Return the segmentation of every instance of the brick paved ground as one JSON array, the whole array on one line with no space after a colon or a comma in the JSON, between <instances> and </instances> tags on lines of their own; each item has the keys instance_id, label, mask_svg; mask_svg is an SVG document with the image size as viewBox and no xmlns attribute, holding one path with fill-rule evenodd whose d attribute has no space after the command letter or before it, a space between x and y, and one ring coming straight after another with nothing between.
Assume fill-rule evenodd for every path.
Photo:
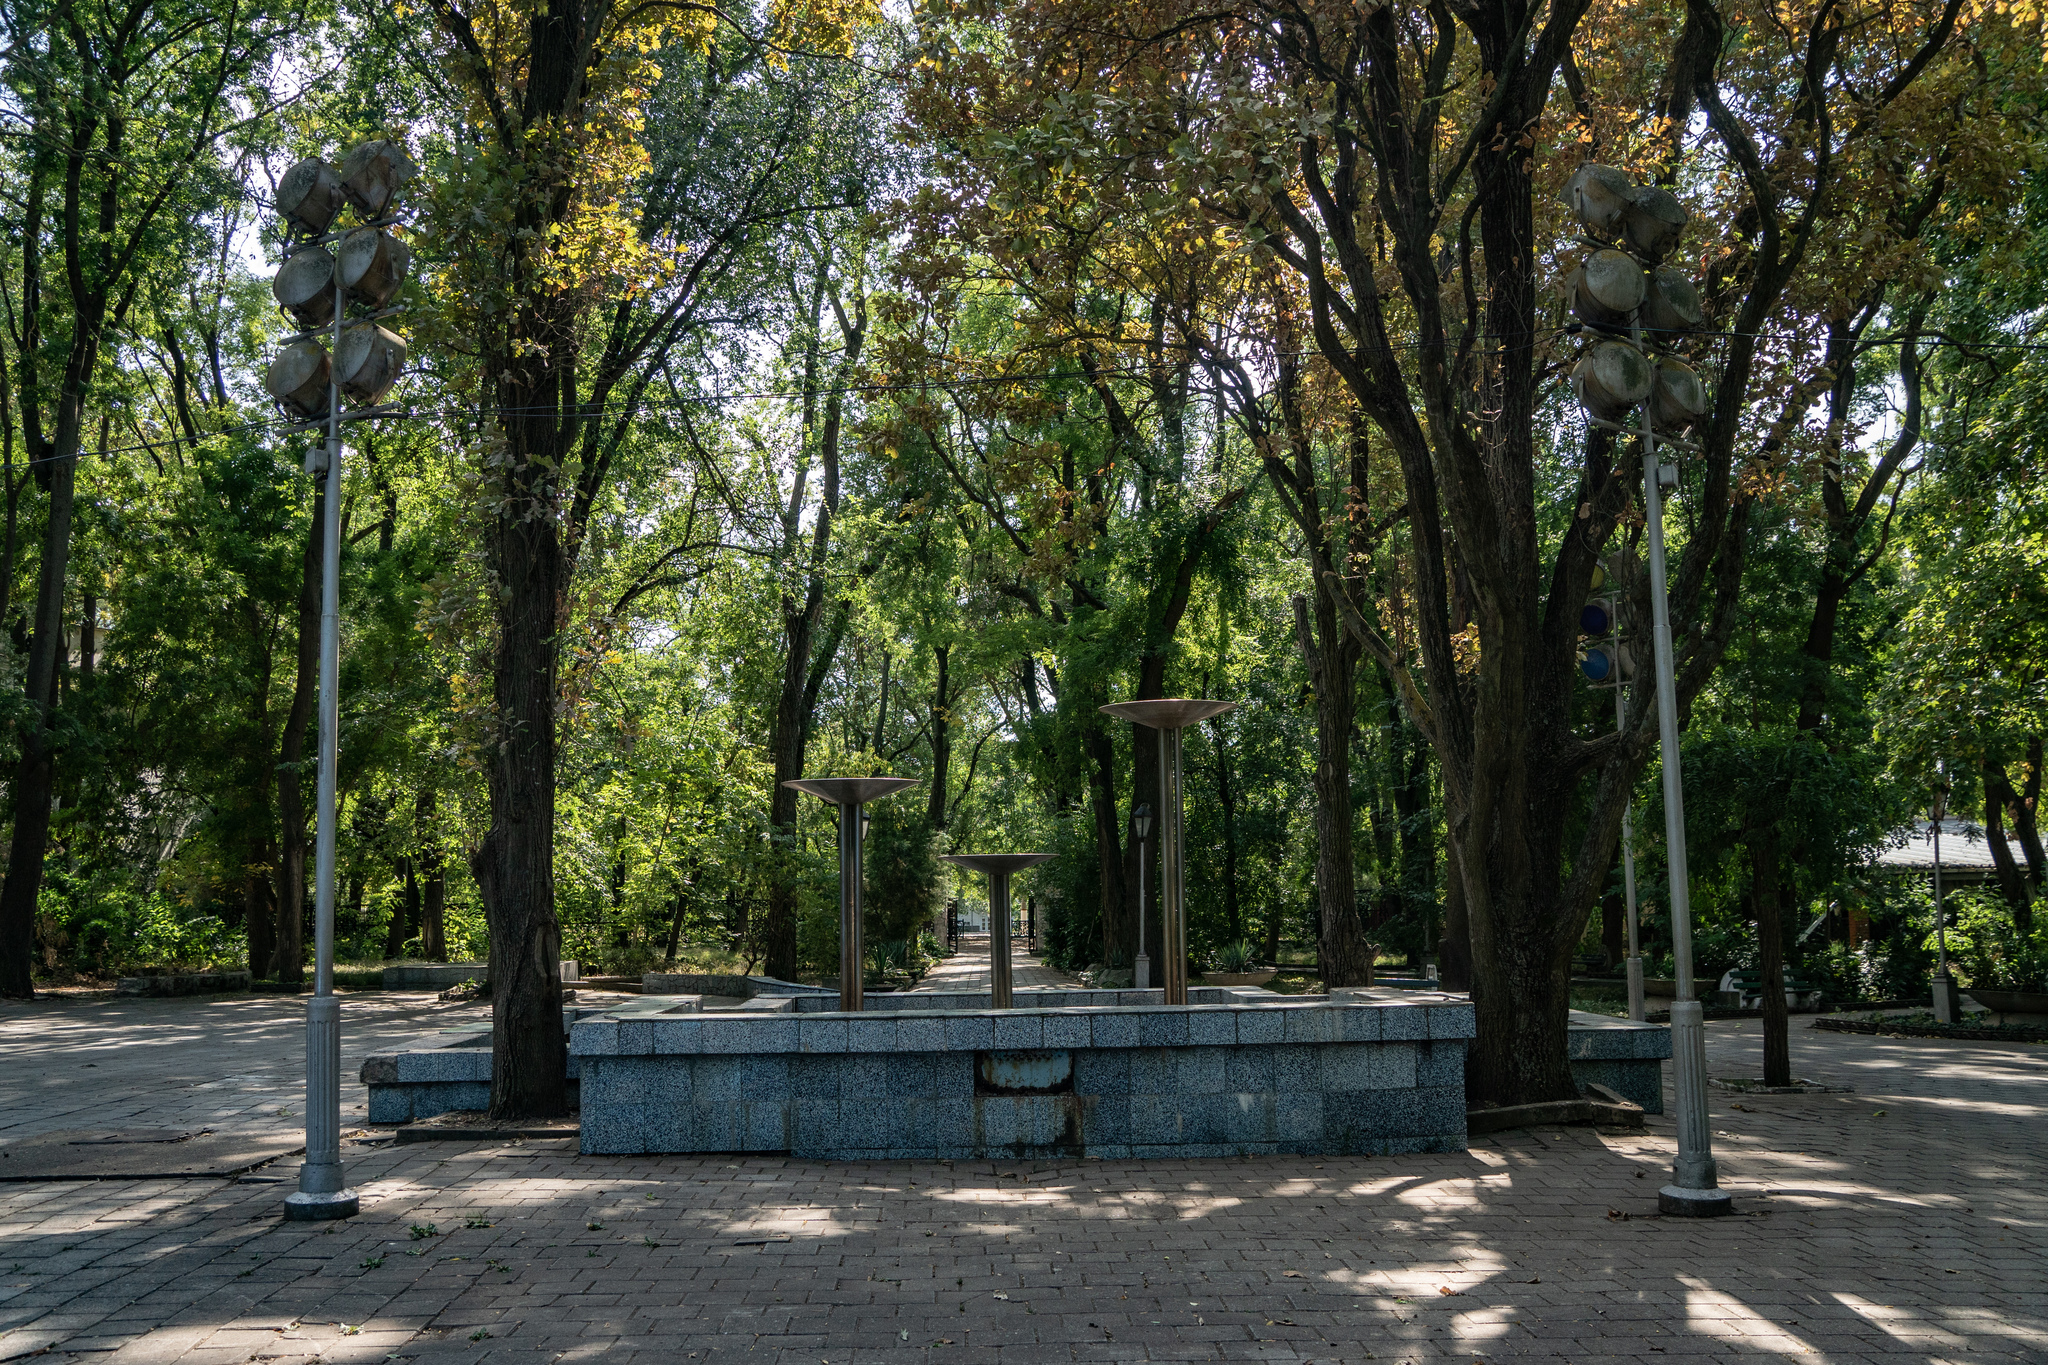
<instances>
[{"instance_id":1,"label":"brick paved ground","mask_svg":"<svg viewBox=\"0 0 2048 1365\"><path fill-rule=\"evenodd\" d=\"M2048 1049L1799 1033L1793 1046L1800 1073L1858 1086L1857 1094L1714 1100L1716 1143L1743 1216L1704 1224L1656 1219L1654 1191L1670 1160L1668 1121L1635 1138L1554 1129L1481 1139L1468 1154L1390 1159L829 1165L764 1158L581 1158L569 1143L349 1147L366 1211L345 1225L285 1225L277 1215L284 1186L196 1180L0 1185L0 1361L46 1350L52 1365L239 1365L243 1362L675 1362L1400 1361L1529 1358L1578 1362L2040 1362L2048 1359ZM245 1061L260 1045L142 1040L161 1090ZM29 1026L55 1016L81 1031L91 1006L0 1008L0 1071L14 1073ZM1754 1023L1709 1026L1715 1075L1751 1074L1757 1065ZM406 1016L402 1004L351 1002L350 1051ZM130 1020L220 1009L168 1001ZM96 1078L106 1104L131 1102ZM239 1025L269 1016L220 1010Z\"/></svg>"},{"instance_id":2,"label":"brick paved ground","mask_svg":"<svg viewBox=\"0 0 2048 1365\"><path fill-rule=\"evenodd\" d=\"M961 934L957 953L937 965L914 989L920 992L940 992L989 991L991 984L990 952L988 936ZM1025 952L1020 945L1013 945L1012 968L1013 988L1038 987L1080 987L1079 980L1043 963L1040 959Z\"/></svg>"}]
</instances>

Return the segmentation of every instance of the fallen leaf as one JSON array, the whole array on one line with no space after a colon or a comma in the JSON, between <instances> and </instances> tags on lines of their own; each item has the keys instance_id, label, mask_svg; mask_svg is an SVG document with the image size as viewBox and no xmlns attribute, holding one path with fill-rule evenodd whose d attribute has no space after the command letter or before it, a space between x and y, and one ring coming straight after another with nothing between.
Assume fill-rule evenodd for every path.
<instances>
[{"instance_id":1,"label":"fallen leaf","mask_svg":"<svg viewBox=\"0 0 2048 1365\"><path fill-rule=\"evenodd\" d=\"M1630 1215L1623 1211L1611 1208L1606 1212L1606 1217L1612 1221L1624 1221L1628 1219Z\"/></svg>"},{"instance_id":2,"label":"fallen leaf","mask_svg":"<svg viewBox=\"0 0 2048 1365\"><path fill-rule=\"evenodd\" d=\"M1291 1277L1298 1278L1302 1277L1301 1272L1294 1270L1287 1270L1282 1272L1284 1277Z\"/></svg>"},{"instance_id":3,"label":"fallen leaf","mask_svg":"<svg viewBox=\"0 0 2048 1365\"><path fill-rule=\"evenodd\" d=\"M1006 1293L997 1292L993 1294L993 1299L1007 1301L1009 1297Z\"/></svg>"},{"instance_id":4,"label":"fallen leaf","mask_svg":"<svg viewBox=\"0 0 2048 1365\"><path fill-rule=\"evenodd\" d=\"M1440 1286L1438 1291L1440 1295L1447 1296L1462 1296L1462 1291L1458 1291L1448 1286Z\"/></svg>"},{"instance_id":5,"label":"fallen leaf","mask_svg":"<svg viewBox=\"0 0 2048 1365\"><path fill-rule=\"evenodd\" d=\"M1757 1112L1749 1107L1739 1103L1734 1103L1729 1106L1734 1110L1747 1113Z\"/></svg>"},{"instance_id":6,"label":"fallen leaf","mask_svg":"<svg viewBox=\"0 0 2048 1365\"><path fill-rule=\"evenodd\" d=\"M1540 1284L1541 1282L1540 1277L1533 1277L1525 1283L1532 1284Z\"/></svg>"}]
</instances>

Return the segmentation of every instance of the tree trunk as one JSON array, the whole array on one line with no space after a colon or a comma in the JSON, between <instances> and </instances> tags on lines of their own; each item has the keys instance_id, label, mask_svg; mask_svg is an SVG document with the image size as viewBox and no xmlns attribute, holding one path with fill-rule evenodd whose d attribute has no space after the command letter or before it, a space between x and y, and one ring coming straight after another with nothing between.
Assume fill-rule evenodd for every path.
<instances>
[{"instance_id":1,"label":"tree trunk","mask_svg":"<svg viewBox=\"0 0 2048 1365\"><path fill-rule=\"evenodd\" d=\"M281 830L276 902L279 911L271 974L277 981L297 983L303 979L307 841L307 827L302 776L305 742L317 694L320 623L320 588L325 520L325 478L315 478L311 525L305 543L297 608L296 670L292 699L281 734L277 772L277 796Z\"/></svg>"},{"instance_id":2,"label":"tree trunk","mask_svg":"<svg viewBox=\"0 0 2048 1365\"><path fill-rule=\"evenodd\" d=\"M1438 946L1440 986L1447 992L1468 992L1475 989L1468 910L1461 867L1454 853L1445 861L1445 892L1442 934Z\"/></svg>"},{"instance_id":3,"label":"tree trunk","mask_svg":"<svg viewBox=\"0 0 2048 1365\"><path fill-rule=\"evenodd\" d=\"M1317 759L1314 777L1316 844L1315 876L1318 914L1318 959L1324 988L1370 985L1374 950L1367 942L1356 898L1353 844L1355 817L1352 803L1350 749L1356 709L1355 683L1359 648L1342 632L1326 587L1318 583L1312 629L1308 599L1298 593L1293 600L1295 631L1316 701Z\"/></svg>"},{"instance_id":4,"label":"tree trunk","mask_svg":"<svg viewBox=\"0 0 2048 1365\"><path fill-rule=\"evenodd\" d=\"M1222 821L1223 849L1223 871L1222 890L1224 913L1230 943L1240 942L1244 936L1238 882L1237 794L1232 784L1225 730L1219 717L1210 723L1215 748L1217 795Z\"/></svg>"},{"instance_id":5,"label":"tree trunk","mask_svg":"<svg viewBox=\"0 0 2048 1365\"><path fill-rule=\"evenodd\" d=\"M1765 1086L1791 1085L1788 1012L1784 983L1784 957L1778 827L1772 823L1753 832L1749 845L1751 868L1753 913L1758 932L1763 1022L1763 1079Z\"/></svg>"},{"instance_id":6,"label":"tree trunk","mask_svg":"<svg viewBox=\"0 0 2048 1365\"><path fill-rule=\"evenodd\" d=\"M446 962L445 919L446 879L445 862L435 822L436 810L436 794L430 786L420 793L416 807L416 835L419 847L418 858L422 887L418 930L422 945L422 956L430 961Z\"/></svg>"},{"instance_id":7,"label":"tree trunk","mask_svg":"<svg viewBox=\"0 0 2048 1365\"><path fill-rule=\"evenodd\" d=\"M1985 827L1999 889L2012 915L2015 927L2022 936L2032 933L2033 903L2041 892L2040 846L2033 803L2014 789L2004 765L1988 757L1983 762ZM2014 858L2005 825L2008 812L2012 815L2027 866ZM2027 785L2037 791L2040 779L2037 740L2033 772Z\"/></svg>"},{"instance_id":8,"label":"tree trunk","mask_svg":"<svg viewBox=\"0 0 2048 1365\"><path fill-rule=\"evenodd\" d=\"M55 692L59 662L65 651L62 611L72 524L79 407L67 393L58 434L57 448L67 452L50 465L50 494L29 663L25 681L28 712L19 725L21 755L12 786L14 824L4 886L0 886L0 998L33 999L31 967L34 948L34 923L48 842L55 777L56 735Z\"/></svg>"},{"instance_id":9,"label":"tree trunk","mask_svg":"<svg viewBox=\"0 0 2048 1365\"><path fill-rule=\"evenodd\" d=\"M928 796L927 819L933 830L944 830L948 822L948 788L950 761L952 752L952 708L954 699L949 689L950 646L941 644L935 648L936 679L930 712L932 768Z\"/></svg>"},{"instance_id":10,"label":"tree trunk","mask_svg":"<svg viewBox=\"0 0 2048 1365\"><path fill-rule=\"evenodd\" d=\"M243 881L243 906L251 976L264 977L275 953L275 884L271 875L272 859L267 841L259 840L250 850Z\"/></svg>"}]
</instances>

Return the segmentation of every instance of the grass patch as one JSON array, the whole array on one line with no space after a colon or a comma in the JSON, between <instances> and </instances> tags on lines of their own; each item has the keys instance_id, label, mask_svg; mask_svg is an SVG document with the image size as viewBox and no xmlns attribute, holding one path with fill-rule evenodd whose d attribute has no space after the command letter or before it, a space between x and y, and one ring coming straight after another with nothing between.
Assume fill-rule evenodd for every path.
<instances>
[{"instance_id":1,"label":"grass patch","mask_svg":"<svg viewBox=\"0 0 2048 1365\"><path fill-rule=\"evenodd\" d=\"M1616 991L1599 988L1573 987L1569 994L1570 1009L1624 1018L1628 1017L1626 990Z\"/></svg>"}]
</instances>

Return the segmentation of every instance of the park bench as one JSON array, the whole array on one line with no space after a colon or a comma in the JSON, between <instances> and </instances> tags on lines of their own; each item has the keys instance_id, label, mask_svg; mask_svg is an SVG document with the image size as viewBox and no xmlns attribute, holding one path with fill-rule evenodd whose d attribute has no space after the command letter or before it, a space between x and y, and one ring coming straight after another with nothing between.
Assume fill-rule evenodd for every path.
<instances>
[{"instance_id":1,"label":"park bench","mask_svg":"<svg viewBox=\"0 0 2048 1365\"><path fill-rule=\"evenodd\" d=\"M1736 969L1723 974L1719 989L1719 1002L1727 1007L1748 1009L1761 1007L1763 996L1763 980L1761 971ZM1819 985L1801 978L1795 973L1786 973L1783 982L1788 1008L1796 1010L1815 1010L1819 1008L1822 990Z\"/></svg>"}]
</instances>

